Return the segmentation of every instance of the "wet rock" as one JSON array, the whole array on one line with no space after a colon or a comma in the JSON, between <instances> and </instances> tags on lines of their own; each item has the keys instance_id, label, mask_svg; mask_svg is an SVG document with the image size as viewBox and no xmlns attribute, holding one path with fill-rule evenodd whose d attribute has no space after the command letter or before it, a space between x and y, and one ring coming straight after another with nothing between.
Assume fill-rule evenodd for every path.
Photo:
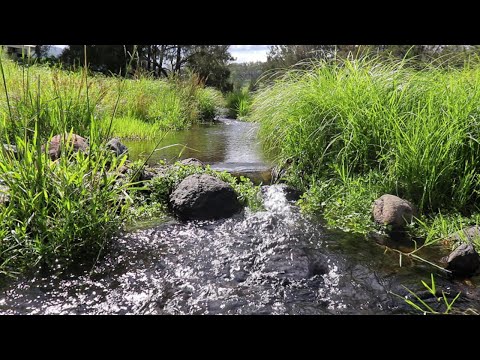
<instances>
[{"instance_id":1,"label":"wet rock","mask_svg":"<svg viewBox=\"0 0 480 360\"><path fill-rule=\"evenodd\" d=\"M411 236L407 231L392 231L387 234L372 232L368 233L367 236L370 239L374 240L377 244L385 246L405 252L413 251L416 247L421 246L424 242L425 239L417 237L413 238Z\"/></svg>"},{"instance_id":2,"label":"wet rock","mask_svg":"<svg viewBox=\"0 0 480 360\"><path fill-rule=\"evenodd\" d=\"M474 239L480 237L480 227L478 226L470 226L454 233L448 236L448 240L449 239L456 241L465 242L465 241L469 242L473 242Z\"/></svg>"},{"instance_id":3,"label":"wet rock","mask_svg":"<svg viewBox=\"0 0 480 360\"><path fill-rule=\"evenodd\" d=\"M310 259L309 266L309 277L312 277L318 275L320 276L325 274L329 272L328 263L328 259L325 255L321 254L316 254L313 259Z\"/></svg>"},{"instance_id":4,"label":"wet rock","mask_svg":"<svg viewBox=\"0 0 480 360\"><path fill-rule=\"evenodd\" d=\"M203 220L224 218L229 217L241 210L242 207L232 187L228 184L212 176L204 174L194 174L184 179L170 195L170 204L173 211L181 220Z\"/></svg>"},{"instance_id":5,"label":"wet rock","mask_svg":"<svg viewBox=\"0 0 480 360\"><path fill-rule=\"evenodd\" d=\"M195 158L188 158L180 161L181 164L184 165L191 165L204 167L205 166L204 163L199 160Z\"/></svg>"},{"instance_id":6,"label":"wet rock","mask_svg":"<svg viewBox=\"0 0 480 360\"><path fill-rule=\"evenodd\" d=\"M302 192L288 185L284 184L280 184L281 189L284 194L286 199L289 201L295 201L299 200L302 194Z\"/></svg>"},{"instance_id":7,"label":"wet rock","mask_svg":"<svg viewBox=\"0 0 480 360\"><path fill-rule=\"evenodd\" d=\"M480 256L476 251L471 243L463 243L454 250L448 257L446 261L448 265L447 265L446 269L451 270L454 275L465 276L470 276L474 275L479 272L480 268Z\"/></svg>"},{"instance_id":8,"label":"wet rock","mask_svg":"<svg viewBox=\"0 0 480 360\"><path fill-rule=\"evenodd\" d=\"M279 183L284 181L283 177L287 174L288 170L292 164L293 163L292 159L288 159L284 164L275 166L271 171L271 175L272 183Z\"/></svg>"},{"instance_id":9,"label":"wet rock","mask_svg":"<svg viewBox=\"0 0 480 360\"><path fill-rule=\"evenodd\" d=\"M118 157L128 153L128 148L123 144L122 144L118 138L112 138L106 145L107 149L108 149L116 154Z\"/></svg>"},{"instance_id":10,"label":"wet rock","mask_svg":"<svg viewBox=\"0 0 480 360\"><path fill-rule=\"evenodd\" d=\"M275 246L268 252L268 256L258 257L256 266L260 269L263 274L267 276L273 276L278 279L287 279L299 281L310 277L311 271L310 260L303 250L298 248L283 248L279 246Z\"/></svg>"},{"instance_id":11,"label":"wet rock","mask_svg":"<svg viewBox=\"0 0 480 360\"><path fill-rule=\"evenodd\" d=\"M56 135L50 139L49 143L48 152L49 157L53 160L57 160L61 155L62 141L67 140L72 152L75 153L79 151L87 152L89 148L88 140L78 135L74 134L70 135L71 134L65 134L64 136L60 135ZM42 151L45 151L45 146L46 145L42 146Z\"/></svg>"},{"instance_id":12,"label":"wet rock","mask_svg":"<svg viewBox=\"0 0 480 360\"><path fill-rule=\"evenodd\" d=\"M384 194L379 199L375 200L372 208L373 212L373 217L376 222L383 225L390 226L395 229L401 229L407 224L411 222L416 213L415 207L409 202L396 196L388 194Z\"/></svg>"}]
</instances>

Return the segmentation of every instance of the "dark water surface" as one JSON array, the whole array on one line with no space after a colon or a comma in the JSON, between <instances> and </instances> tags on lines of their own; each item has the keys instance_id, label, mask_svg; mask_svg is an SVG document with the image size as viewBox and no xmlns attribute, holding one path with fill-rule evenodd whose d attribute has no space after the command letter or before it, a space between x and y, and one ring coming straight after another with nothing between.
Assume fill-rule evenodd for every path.
<instances>
[{"instance_id":1,"label":"dark water surface","mask_svg":"<svg viewBox=\"0 0 480 360\"><path fill-rule=\"evenodd\" d=\"M251 213L248 209L232 218L224 220L181 223L173 219L122 235L115 239L111 252L92 269L75 275L43 277L39 275L29 279L22 279L6 286L0 291L0 313L5 314L394 314L417 313L392 293L406 295L403 284L416 292L434 307L437 300L424 291L420 280L429 281L431 272L435 274L438 288L445 291L450 299L462 291L456 307L463 312L473 309L480 313L480 292L475 285L480 279L476 277L469 282L448 279L442 272L425 263L404 260L400 268L397 254L364 237L341 232L326 231L319 219L305 218L293 204L287 201L279 186L271 185L263 194L266 211ZM188 146L202 148L202 153L184 153L182 157L196 157L215 166L243 166L247 169L267 167L255 140L254 125L225 120L221 124L207 126L178 134L177 142L190 138ZM440 251L433 249L423 255L429 258L442 255ZM164 153L158 157L175 156Z\"/></svg>"}]
</instances>

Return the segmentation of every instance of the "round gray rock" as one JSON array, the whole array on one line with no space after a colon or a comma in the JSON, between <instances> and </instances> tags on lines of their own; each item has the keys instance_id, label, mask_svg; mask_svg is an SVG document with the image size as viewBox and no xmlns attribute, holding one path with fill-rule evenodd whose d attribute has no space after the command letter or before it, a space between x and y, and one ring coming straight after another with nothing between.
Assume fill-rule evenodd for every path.
<instances>
[{"instance_id":1,"label":"round gray rock","mask_svg":"<svg viewBox=\"0 0 480 360\"><path fill-rule=\"evenodd\" d=\"M476 251L471 243L463 243L454 250L447 258L447 269L452 271L455 275L464 276L471 276L476 274L480 269L480 256Z\"/></svg>"},{"instance_id":2,"label":"round gray rock","mask_svg":"<svg viewBox=\"0 0 480 360\"><path fill-rule=\"evenodd\" d=\"M170 204L172 209L176 216L183 220L203 220L224 218L229 217L241 210L242 207L232 187L228 184L211 175L201 174L195 174L187 177L180 183L170 196Z\"/></svg>"},{"instance_id":3,"label":"round gray rock","mask_svg":"<svg viewBox=\"0 0 480 360\"><path fill-rule=\"evenodd\" d=\"M122 144L118 138L112 138L106 145L107 149L108 149L116 154L116 156L120 156L124 154L128 153L128 148L123 144Z\"/></svg>"},{"instance_id":4,"label":"round gray rock","mask_svg":"<svg viewBox=\"0 0 480 360\"><path fill-rule=\"evenodd\" d=\"M409 202L396 196L388 194L384 194L378 199L373 202L373 217L376 222L383 225L389 225L396 229L404 228L403 227L412 221L414 215L416 215L416 211L413 205Z\"/></svg>"}]
</instances>

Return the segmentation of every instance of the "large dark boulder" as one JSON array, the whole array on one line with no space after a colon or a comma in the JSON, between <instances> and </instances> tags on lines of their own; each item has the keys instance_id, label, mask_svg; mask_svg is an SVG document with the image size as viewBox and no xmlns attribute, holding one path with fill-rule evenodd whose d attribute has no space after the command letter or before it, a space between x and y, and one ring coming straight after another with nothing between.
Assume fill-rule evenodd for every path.
<instances>
[{"instance_id":1,"label":"large dark boulder","mask_svg":"<svg viewBox=\"0 0 480 360\"><path fill-rule=\"evenodd\" d=\"M394 229L401 229L407 224L411 222L416 214L416 208L409 202L396 196L388 194L384 194L379 199L375 200L372 208L374 221L385 226L390 226Z\"/></svg>"},{"instance_id":2,"label":"large dark boulder","mask_svg":"<svg viewBox=\"0 0 480 360\"><path fill-rule=\"evenodd\" d=\"M478 273L480 269L480 256L476 251L471 243L464 243L459 246L448 256L446 260L447 264L447 269L451 271L454 275L463 276L470 276L474 275Z\"/></svg>"},{"instance_id":3,"label":"large dark boulder","mask_svg":"<svg viewBox=\"0 0 480 360\"><path fill-rule=\"evenodd\" d=\"M77 151L87 152L89 148L88 140L78 135L74 134L66 134L64 135L56 135L50 139L48 149L48 155L52 160L56 160L60 158L62 148L62 144L65 139L68 143L68 148L74 153L79 152ZM42 146L42 151L45 151L45 146Z\"/></svg>"},{"instance_id":4,"label":"large dark boulder","mask_svg":"<svg viewBox=\"0 0 480 360\"><path fill-rule=\"evenodd\" d=\"M111 138L106 145L107 149L108 149L113 152L119 157L123 155L128 153L128 148L123 144L122 144L118 138Z\"/></svg>"},{"instance_id":5,"label":"large dark boulder","mask_svg":"<svg viewBox=\"0 0 480 360\"><path fill-rule=\"evenodd\" d=\"M187 177L177 186L170 196L170 205L176 216L183 220L203 220L224 218L229 217L241 210L242 206L238 200L236 194L230 185L210 175L202 174L195 174Z\"/></svg>"}]
</instances>

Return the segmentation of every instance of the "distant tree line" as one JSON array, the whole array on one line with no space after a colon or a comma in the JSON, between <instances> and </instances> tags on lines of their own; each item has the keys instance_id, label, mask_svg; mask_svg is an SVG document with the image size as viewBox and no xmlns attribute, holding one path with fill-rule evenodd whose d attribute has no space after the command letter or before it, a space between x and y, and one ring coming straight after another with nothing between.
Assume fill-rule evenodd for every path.
<instances>
[{"instance_id":1,"label":"distant tree line","mask_svg":"<svg viewBox=\"0 0 480 360\"><path fill-rule=\"evenodd\" d=\"M452 66L463 66L466 60L472 57L480 54L480 46L476 45L275 45L270 48L264 70L283 68L296 64L304 60L314 58L318 58L328 60L334 60L338 58L368 56L377 56L384 59L391 58L404 58L412 60L410 63L420 66L425 63L434 60L438 60L438 64Z\"/></svg>"},{"instance_id":2,"label":"distant tree line","mask_svg":"<svg viewBox=\"0 0 480 360\"><path fill-rule=\"evenodd\" d=\"M60 55L60 62L69 67L83 66L86 58L88 67L92 70L109 75L131 76L138 73L147 74L157 77L165 77L171 74L180 75L190 72L196 73L205 85L215 87L225 91L231 90L232 85L229 81L230 71L227 65L233 59L229 51L229 45L86 45L69 45Z\"/></svg>"},{"instance_id":3,"label":"distant tree line","mask_svg":"<svg viewBox=\"0 0 480 360\"><path fill-rule=\"evenodd\" d=\"M256 90L257 85L257 81L261 76L264 71L265 63L258 61L256 62L234 63L229 64L230 72L230 78L233 85L234 90L238 90L246 86L250 90Z\"/></svg>"},{"instance_id":4,"label":"distant tree line","mask_svg":"<svg viewBox=\"0 0 480 360\"><path fill-rule=\"evenodd\" d=\"M480 46L476 45L274 45L270 47L266 62L232 63L233 58L229 52L230 45L68 45L57 60L51 57L47 59L50 45L36 45L35 50L36 58L45 63L54 63L58 61L68 68L83 67L85 59L90 70L103 73L107 75L133 76L141 74L148 74L155 77L180 76L194 72L205 85L215 87L225 92L248 86L250 90L255 90L263 73L270 70L285 69L295 64L308 66L308 59L321 59L332 61L346 57L375 56L385 59L394 58L406 58L411 60L408 64L420 67L432 60L443 66L463 66L466 60L480 54Z\"/></svg>"}]
</instances>

